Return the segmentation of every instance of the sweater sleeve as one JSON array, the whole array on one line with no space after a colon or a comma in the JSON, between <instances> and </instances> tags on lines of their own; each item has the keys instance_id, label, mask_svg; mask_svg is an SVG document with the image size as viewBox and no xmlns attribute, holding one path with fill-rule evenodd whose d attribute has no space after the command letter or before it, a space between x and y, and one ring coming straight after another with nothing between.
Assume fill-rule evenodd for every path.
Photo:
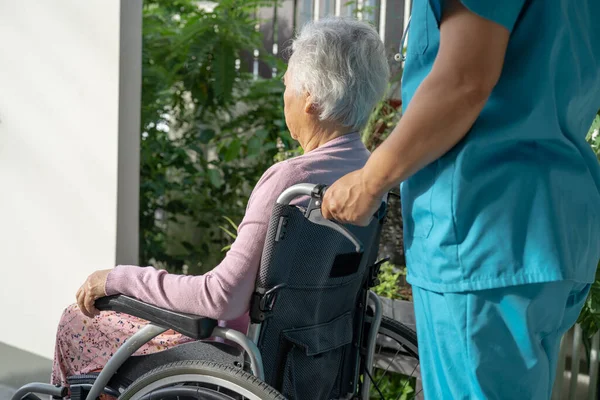
<instances>
[{"instance_id":1,"label":"sweater sleeve","mask_svg":"<svg viewBox=\"0 0 600 400\"><path fill-rule=\"evenodd\" d=\"M273 166L263 175L251 194L246 213L238 229L238 236L222 262L210 272L197 276L170 274L163 270L158 270L152 267L118 266L112 270L108 276L106 287L106 295L124 294L166 309L225 320L232 320L242 315L248 310L251 294L253 290L273 205L281 192L291 185L302 182L306 174L287 162L281 162Z\"/></svg>"}]
</instances>

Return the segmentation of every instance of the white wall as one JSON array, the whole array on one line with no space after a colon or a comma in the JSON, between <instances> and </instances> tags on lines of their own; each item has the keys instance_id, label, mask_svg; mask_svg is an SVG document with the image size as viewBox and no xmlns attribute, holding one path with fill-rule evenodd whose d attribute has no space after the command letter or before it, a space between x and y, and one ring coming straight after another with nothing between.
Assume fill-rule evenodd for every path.
<instances>
[{"instance_id":1,"label":"white wall","mask_svg":"<svg viewBox=\"0 0 600 400\"><path fill-rule=\"evenodd\" d=\"M73 302L75 293L90 272L114 266L118 262L135 262L137 257L138 163L141 0L107 0L0 0L0 324L0 341L49 358L53 355L56 325L64 307ZM117 214L123 220L117 225Z\"/></svg>"}]
</instances>

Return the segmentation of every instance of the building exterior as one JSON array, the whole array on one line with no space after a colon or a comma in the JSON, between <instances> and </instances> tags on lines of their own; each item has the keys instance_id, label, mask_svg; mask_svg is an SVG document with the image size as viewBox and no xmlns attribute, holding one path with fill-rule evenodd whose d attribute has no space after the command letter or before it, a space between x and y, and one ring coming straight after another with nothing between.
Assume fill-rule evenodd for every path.
<instances>
[{"instance_id":1,"label":"building exterior","mask_svg":"<svg viewBox=\"0 0 600 400\"><path fill-rule=\"evenodd\" d=\"M0 234L2 285L0 292L0 384L14 384L21 367L28 373L47 368L53 355L55 330L62 310L75 300L75 293L89 273L100 268L109 268L118 263L135 263L138 259L139 117L141 65L141 0L60 0L49 2L0 0L0 168L0 208L3 212ZM21 365L22 358L33 360L33 364Z\"/></svg>"}]
</instances>

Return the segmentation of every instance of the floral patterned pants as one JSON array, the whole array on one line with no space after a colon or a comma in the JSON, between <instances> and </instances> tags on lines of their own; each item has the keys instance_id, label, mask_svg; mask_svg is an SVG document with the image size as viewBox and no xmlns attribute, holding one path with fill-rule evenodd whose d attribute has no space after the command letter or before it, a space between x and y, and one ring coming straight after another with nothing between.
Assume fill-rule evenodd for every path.
<instances>
[{"instance_id":1,"label":"floral patterned pants","mask_svg":"<svg viewBox=\"0 0 600 400\"><path fill-rule=\"evenodd\" d=\"M67 376L97 372L103 368L114 353L127 339L149 322L133 316L110 311L104 312L91 319L83 315L75 303L65 309L59 323L56 340L52 377L52 383L67 386ZM140 348L134 355L144 355L153 353L194 340L172 330L168 330L150 341Z\"/></svg>"}]
</instances>

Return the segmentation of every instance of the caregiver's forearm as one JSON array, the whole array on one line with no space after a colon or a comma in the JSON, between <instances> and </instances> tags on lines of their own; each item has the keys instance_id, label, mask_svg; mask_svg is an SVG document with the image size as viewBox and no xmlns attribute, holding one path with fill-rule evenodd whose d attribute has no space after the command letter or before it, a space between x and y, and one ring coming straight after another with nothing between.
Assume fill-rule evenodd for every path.
<instances>
[{"instance_id":1,"label":"caregiver's forearm","mask_svg":"<svg viewBox=\"0 0 600 400\"><path fill-rule=\"evenodd\" d=\"M430 74L423 80L413 97L401 120L390 136L373 154L363 171L367 190L379 196L406 179L447 152L465 136L479 115L501 75L510 33L504 26L484 18L470 11L459 0L446 0L444 6L440 27L440 46Z\"/></svg>"},{"instance_id":2,"label":"caregiver's forearm","mask_svg":"<svg viewBox=\"0 0 600 400\"><path fill-rule=\"evenodd\" d=\"M416 91L408 108L388 139L373 153L363 170L365 183L369 192L376 196L380 196L447 152L465 136L483 108L492 89L463 79L432 71Z\"/></svg>"}]
</instances>

